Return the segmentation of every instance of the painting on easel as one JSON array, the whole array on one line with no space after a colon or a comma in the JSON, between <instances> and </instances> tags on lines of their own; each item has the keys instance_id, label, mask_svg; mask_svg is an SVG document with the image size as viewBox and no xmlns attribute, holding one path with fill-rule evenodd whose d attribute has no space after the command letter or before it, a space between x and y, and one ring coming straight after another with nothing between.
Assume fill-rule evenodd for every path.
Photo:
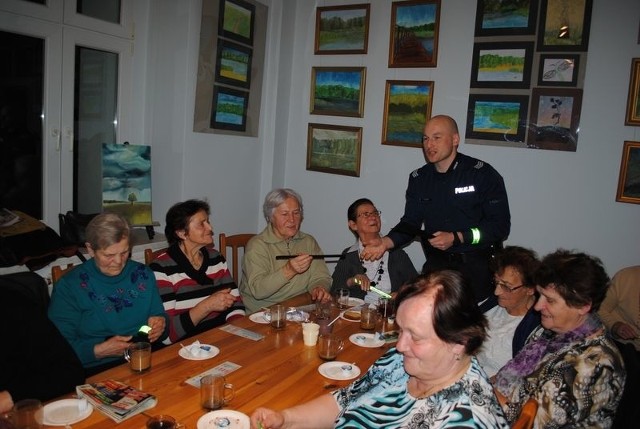
<instances>
[{"instance_id":1,"label":"painting on easel","mask_svg":"<svg viewBox=\"0 0 640 429\"><path fill-rule=\"evenodd\" d=\"M125 217L131 226L143 226L152 225L151 184L151 172L150 145L110 144L104 143L102 150L102 164L103 175L102 179L103 211L117 213Z\"/></svg>"}]
</instances>

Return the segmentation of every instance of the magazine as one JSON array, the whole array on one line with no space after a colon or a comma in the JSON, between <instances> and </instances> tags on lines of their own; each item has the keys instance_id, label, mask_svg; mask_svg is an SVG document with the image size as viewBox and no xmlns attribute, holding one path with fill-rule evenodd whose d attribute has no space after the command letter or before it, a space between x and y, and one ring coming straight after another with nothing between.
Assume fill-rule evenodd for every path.
<instances>
[{"instance_id":1,"label":"magazine","mask_svg":"<svg viewBox=\"0 0 640 429\"><path fill-rule=\"evenodd\" d=\"M133 387L115 380L109 379L101 382L81 385L76 387L78 396L86 398L93 406L116 422L120 422L155 406L157 402L156 397L148 393L139 390Z\"/></svg>"},{"instance_id":2,"label":"magazine","mask_svg":"<svg viewBox=\"0 0 640 429\"><path fill-rule=\"evenodd\" d=\"M5 208L0 208L0 227L7 227L12 225L22 220L20 217L11 211Z\"/></svg>"}]
</instances>

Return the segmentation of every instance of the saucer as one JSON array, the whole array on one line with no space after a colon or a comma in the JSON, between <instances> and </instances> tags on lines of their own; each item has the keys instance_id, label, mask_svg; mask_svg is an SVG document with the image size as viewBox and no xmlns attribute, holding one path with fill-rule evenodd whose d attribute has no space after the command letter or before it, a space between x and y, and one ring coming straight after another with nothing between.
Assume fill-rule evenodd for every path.
<instances>
[{"instance_id":1,"label":"saucer","mask_svg":"<svg viewBox=\"0 0 640 429\"><path fill-rule=\"evenodd\" d=\"M249 315L249 318L252 322L260 324L269 324L270 320L267 319L265 315L265 311L260 311Z\"/></svg>"},{"instance_id":2,"label":"saucer","mask_svg":"<svg viewBox=\"0 0 640 429\"><path fill-rule=\"evenodd\" d=\"M220 350L216 347L211 345L205 344L198 344L201 351L199 356L195 356L191 353L189 349L192 346L187 346L179 349L178 353L182 358L190 360L204 360L212 358L219 354Z\"/></svg>"},{"instance_id":3,"label":"saucer","mask_svg":"<svg viewBox=\"0 0 640 429\"><path fill-rule=\"evenodd\" d=\"M93 406L88 402L84 411L80 412L78 405L79 405L80 399L64 399L47 404L43 408L44 417L43 424L51 426L64 426L73 424L83 420L90 416L93 410Z\"/></svg>"},{"instance_id":4,"label":"saucer","mask_svg":"<svg viewBox=\"0 0 640 429\"><path fill-rule=\"evenodd\" d=\"M353 307L364 304L364 300L359 298L354 297L350 297L348 301L348 307Z\"/></svg>"},{"instance_id":5,"label":"saucer","mask_svg":"<svg viewBox=\"0 0 640 429\"><path fill-rule=\"evenodd\" d=\"M340 313L340 318L346 321L353 322L360 322L360 311L352 310L345 310ZM350 318L345 316L345 312L349 312L349 314L353 314L353 317ZM355 318L355 317L357 313L357 318Z\"/></svg>"},{"instance_id":6,"label":"saucer","mask_svg":"<svg viewBox=\"0 0 640 429\"><path fill-rule=\"evenodd\" d=\"M226 409L221 409L206 413L197 420L197 429L216 429L220 428L235 429L250 429L250 420L248 416L240 412Z\"/></svg>"},{"instance_id":7,"label":"saucer","mask_svg":"<svg viewBox=\"0 0 640 429\"><path fill-rule=\"evenodd\" d=\"M378 334L366 333L358 333L356 334L352 334L349 338L350 342L356 345L367 348L376 348L381 346L385 344L384 340L379 338Z\"/></svg>"},{"instance_id":8,"label":"saucer","mask_svg":"<svg viewBox=\"0 0 640 429\"><path fill-rule=\"evenodd\" d=\"M317 368L320 374L327 378L335 380L347 380L355 378L360 375L360 369L355 365L347 362L337 361L330 361L322 364ZM342 366L351 366L351 370L343 370Z\"/></svg>"}]
</instances>

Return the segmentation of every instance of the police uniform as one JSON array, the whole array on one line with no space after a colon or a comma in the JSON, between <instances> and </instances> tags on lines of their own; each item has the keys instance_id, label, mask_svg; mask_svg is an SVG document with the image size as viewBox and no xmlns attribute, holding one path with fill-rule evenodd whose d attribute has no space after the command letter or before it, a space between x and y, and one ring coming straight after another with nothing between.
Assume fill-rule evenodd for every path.
<instances>
[{"instance_id":1,"label":"police uniform","mask_svg":"<svg viewBox=\"0 0 640 429\"><path fill-rule=\"evenodd\" d=\"M450 268L460 270L471 283L478 303L492 295L491 282L492 275L489 268L489 261L496 247L500 247L510 233L510 214L507 196L503 178L493 167L483 161L458 153L447 172L439 174L434 164L428 163L410 174L406 195L405 211L401 220L388 235L397 247L407 244L418 234L426 257L423 272L435 269ZM456 239L451 247L444 252L434 248L426 241L435 231L462 232L464 239L463 244Z\"/></svg>"}]
</instances>

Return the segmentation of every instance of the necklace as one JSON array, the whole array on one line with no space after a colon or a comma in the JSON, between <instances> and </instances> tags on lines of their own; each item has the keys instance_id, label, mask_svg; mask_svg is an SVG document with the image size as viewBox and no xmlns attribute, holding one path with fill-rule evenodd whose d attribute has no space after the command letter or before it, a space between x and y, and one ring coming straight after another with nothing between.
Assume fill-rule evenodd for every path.
<instances>
[{"instance_id":1,"label":"necklace","mask_svg":"<svg viewBox=\"0 0 640 429\"><path fill-rule=\"evenodd\" d=\"M181 249L189 262L195 269L199 269L201 267L202 263L202 254L199 248L197 250L193 255L193 256L188 253L186 247L187 246L181 246Z\"/></svg>"},{"instance_id":2,"label":"necklace","mask_svg":"<svg viewBox=\"0 0 640 429\"><path fill-rule=\"evenodd\" d=\"M385 272L384 267L384 262L381 258L377 269L374 273L372 278L371 278L367 272L367 268L363 268L366 274L370 281L370 286L375 286L380 283L382 277ZM376 278L376 273L377 275L377 281Z\"/></svg>"}]
</instances>

